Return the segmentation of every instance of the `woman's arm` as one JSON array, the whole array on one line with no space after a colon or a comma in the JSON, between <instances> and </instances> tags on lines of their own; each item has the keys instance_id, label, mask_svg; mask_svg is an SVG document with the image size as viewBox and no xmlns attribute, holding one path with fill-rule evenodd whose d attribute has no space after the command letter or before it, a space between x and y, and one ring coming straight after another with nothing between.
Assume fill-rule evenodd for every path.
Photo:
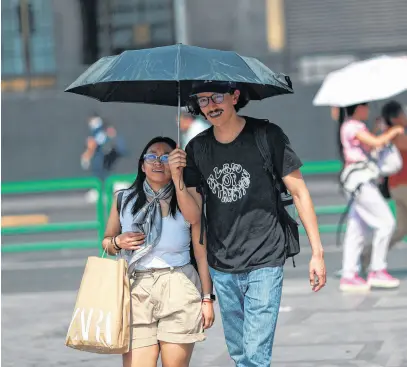
<instances>
[{"instance_id":1,"label":"woman's arm","mask_svg":"<svg viewBox=\"0 0 407 367\"><path fill-rule=\"evenodd\" d=\"M368 131L362 131L358 132L355 136L360 142L370 147L375 148L380 148L392 141L398 134L403 134L404 130L401 126L393 126L386 131L382 135L376 136Z\"/></svg>"},{"instance_id":2,"label":"woman's arm","mask_svg":"<svg viewBox=\"0 0 407 367\"><path fill-rule=\"evenodd\" d=\"M404 135L399 135L394 139L394 143L396 147L400 150L405 151L407 151L407 135L403 134Z\"/></svg>"},{"instance_id":3,"label":"woman's arm","mask_svg":"<svg viewBox=\"0 0 407 367\"><path fill-rule=\"evenodd\" d=\"M115 195L114 198L107 223L103 241L102 242L103 247L109 255L116 255L121 249L130 250L138 250L143 243L145 239L145 235L143 233L135 232L126 232L122 233L121 228L119 214L117 208L117 195Z\"/></svg>"},{"instance_id":4,"label":"woman's arm","mask_svg":"<svg viewBox=\"0 0 407 367\"><path fill-rule=\"evenodd\" d=\"M104 238L102 242L103 249L110 255L116 255L119 250L115 249L114 244L114 237L115 237L121 234L120 220L119 215L117 209L117 197L115 194L111 208L105 231Z\"/></svg>"},{"instance_id":5,"label":"woman's arm","mask_svg":"<svg viewBox=\"0 0 407 367\"><path fill-rule=\"evenodd\" d=\"M198 272L201 282L203 294L213 294L213 286L210 274L209 269L207 258L206 236L204 236L204 243L202 246L199 242L200 236L200 223L198 220L198 224L191 225L191 230L193 249L198 268Z\"/></svg>"},{"instance_id":6,"label":"woman's arm","mask_svg":"<svg viewBox=\"0 0 407 367\"><path fill-rule=\"evenodd\" d=\"M198 273L201 281L202 289L204 295L213 293L213 286L209 270L207 259L206 238L204 238L204 243L202 246L199 242L200 234L200 223L191 226L193 248L195 257L197 263ZM215 316L213 304L213 300L204 299L202 302L202 307L203 325L204 329L211 328L215 320Z\"/></svg>"}]
</instances>

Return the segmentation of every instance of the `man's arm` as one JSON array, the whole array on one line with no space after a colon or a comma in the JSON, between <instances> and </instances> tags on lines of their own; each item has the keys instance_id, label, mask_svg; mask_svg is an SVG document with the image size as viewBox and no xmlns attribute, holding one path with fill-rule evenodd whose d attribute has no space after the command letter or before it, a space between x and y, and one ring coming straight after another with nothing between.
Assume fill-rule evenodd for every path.
<instances>
[{"instance_id":1,"label":"man's arm","mask_svg":"<svg viewBox=\"0 0 407 367\"><path fill-rule=\"evenodd\" d=\"M320 237L316 215L311 197L302 176L300 170L296 170L283 178L283 181L292 196L300 218L303 224L310 242L312 250L312 254L316 256L323 256L323 249Z\"/></svg>"},{"instance_id":2,"label":"man's arm","mask_svg":"<svg viewBox=\"0 0 407 367\"><path fill-rule=\"evenodd\" d=\"M317 292L326 284L326 273L324 260L324 253L319 232L317 218L311 197L303 179L302 175L299 169L297 169L283 178L283 181L292 196L300 218L306 231L312 250L312 256L310 264L310 281L314 291ZM318 278L318 280L315 279L315 273Z\"/></svg>"},{"instance_id":3,"label":"man's arm","mask_svg":"<svg viewBox=\"0 0 407 367\"><path fill-rule=\"evenodd\" d=\"M177 197L178 205L185 219L192 225L200 223L202 206L202 198L200 194L196 191L196 187L189 187L187 188L182 178L179 182L174 182L176 189L176 193Z\"/></svg>"},{"instance_id":4,"label":"man's arm","mask_svg":"<svg viewBox=\"0 0 407 367\"><path fill-rule=\"evenodd\" d=\"M274 156L273 160L277 174L281 177L285 185L292 196L300 217L308 236L312 250L312 255L309 267L309 276L311 285L314 291L318 291L326 284L326 274L323 249L320 237L316 215L310 195L299 169L303 164L292 148L289 140L280 127L276 125L270 124L269 138L273 148Z\"/></svg>"}]
</instances>

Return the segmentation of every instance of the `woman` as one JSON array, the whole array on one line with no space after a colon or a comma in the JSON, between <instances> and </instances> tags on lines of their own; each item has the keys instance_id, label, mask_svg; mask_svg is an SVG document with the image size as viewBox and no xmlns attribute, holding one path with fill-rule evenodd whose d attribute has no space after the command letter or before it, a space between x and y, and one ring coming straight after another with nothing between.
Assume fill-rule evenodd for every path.
<instances>
[{"instance_id":1,"label":"woman","mask_svg":"<svg viewBox=\"0 0 407 367\"><path fill-rule=\"evenodd\" d=\"M403 167L399 172L389 177L388 184L391 197L394 199L396 205L397 227L389 247L390 248L395 244L403 239L407 234L407 135L403 134L404 135L398 135L394 140L394 144L400 151L403 161ZM382 116L386 126L386 130L394 126L399 126L407 130L407 117L401 104L396 101L390 101L383 106L382 111Z\"/></svg>"},{"instance_id":2,"label":"woman","mask_svg":"<svg viewBox=\"0 0 407 367\"><path fill-rule=\"evenodd\" d=\"M168 154L176 148L176 144L171 138L157 137L149 142L143 151L139 160L137 178L130 188L119 194L111 210L106 229L103 247L112 255L118 254L127 260L131 279L132 301L131 351L123 356L123 367L156 367L159 353L164 367L188 367L195 342L205 340L203 330L212 326L214 319L212 284L207 263L206 246L199 245L200 223L188 223L179 209L171 171L179 169L176 165L170 167L168 163ZM190 263L190 250L191 234L199 275ZM120 205L120 215L117 209L118 197Z\"/></svg>"},{"instance_id":3,"label":"woman","mask_svg":"<svg viewBox=\"0 0 407 367\"><path fill-rule=\"evenodd\" d=\"M398 287L400 282L388 273L386 261L388 247L395 228L394 218L385 200L374 183L369 182L362 185L351 206L348 221L343 247L343 268L340 286L341 291L368 291L371 287L386 288ZM338 137L341 150L341 156L346 166L352 163L368 160L368 154L372 149L381 148L390 142L397 136L403 133L404 129L400 127L393 127L378 137L370 133L364 122L368 119L369 109L367 102L351 106L345 108L346 119L341 113L339 124ZM358 265L367 231L370 227L374 231L373 246L370 268L367 281L358 275Z\"/></svg>"}]
</instances>

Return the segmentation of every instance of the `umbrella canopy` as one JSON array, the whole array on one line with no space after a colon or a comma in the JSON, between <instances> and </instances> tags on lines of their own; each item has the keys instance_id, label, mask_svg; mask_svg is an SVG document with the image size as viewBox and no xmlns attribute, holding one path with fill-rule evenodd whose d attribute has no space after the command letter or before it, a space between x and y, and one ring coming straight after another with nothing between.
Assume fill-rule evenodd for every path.
<instances>
[{"instance_id":1,"label":"umbrella canopy","mask_svg":"<svg viewBox=\"0 0 407 367\"><path fill-rule=\"evenodd\" d=\"M253 58L240 56L237 52L216 50L178 44L174 45L147 49L125 51L119 55L102 58L92 65L74 82L64 91L91 97L103 102L124 102L143 103L173 106L184 105L189 97L192 82L197 80L230 81L244 84L252 100L260 100L277 95L293 93L292 84L287 75L275 73L259 61Z\"/></svg>"},{"instance_id":2,"label":"umbrella canopy","mask_svg":"<svg viewBox=\"0 0 407 367\"><path fill-rule=\"evenodd\" d=\"M380 56L380 57L353 63L341 69L328 74L313 101L314 106L330 106L345 107L359 103L368 102L390 98L407 90L407 57L398 57Z\"/></svg>"}]
</instances>

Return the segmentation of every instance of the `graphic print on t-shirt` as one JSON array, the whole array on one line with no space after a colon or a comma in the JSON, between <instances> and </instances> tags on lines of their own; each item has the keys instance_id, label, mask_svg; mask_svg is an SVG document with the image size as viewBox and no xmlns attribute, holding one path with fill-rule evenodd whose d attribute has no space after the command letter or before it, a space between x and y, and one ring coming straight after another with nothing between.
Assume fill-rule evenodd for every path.
<instances>
[{"instance_id":1,"label":"graphic print on t-shirt","mask_svg":"<svg viewBox=\"0 0 407 367\"><path fill-rule=\"evenodd\" d=\"M225 163L221 169L215 167L212 174L208 177L207 182L212 192L219 198L222 203L230 203L239 200L246 195L246 191L250 185L250 173L239 164L233 163L229 164Z\"/></svg>"}]
</instances>

